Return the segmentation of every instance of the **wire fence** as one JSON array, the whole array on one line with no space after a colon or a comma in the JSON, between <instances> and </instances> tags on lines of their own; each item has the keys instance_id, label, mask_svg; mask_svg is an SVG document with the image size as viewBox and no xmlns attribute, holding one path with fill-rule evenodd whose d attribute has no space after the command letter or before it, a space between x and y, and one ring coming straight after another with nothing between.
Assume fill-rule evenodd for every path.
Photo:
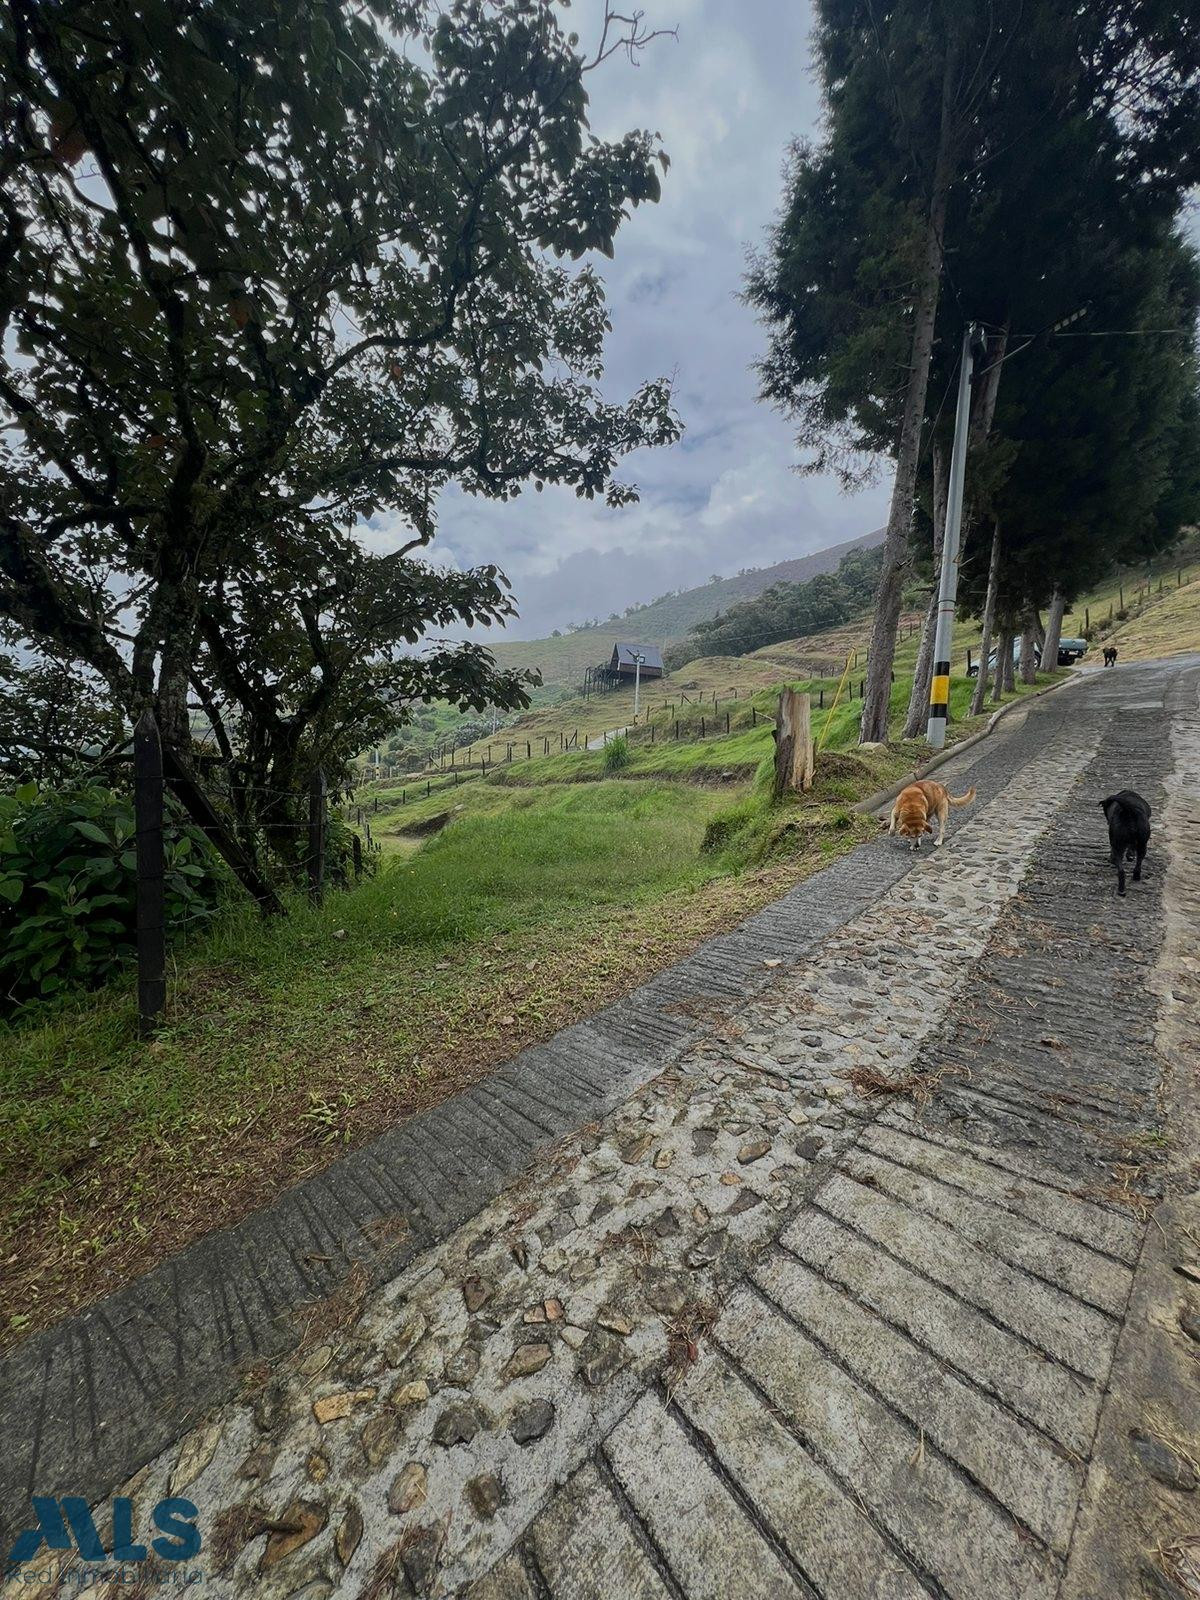
<instances>
[{"instance_id":1,"label":"wire fence","mask_svg":"<svg viewBox=\"0 0 1200 1600\"><path fill-rule=\"evenodd\" d=\"M459 760L460 752L451 752L442 766L416 774L382 798L385 807L404 806L523 763L555 756L591 752L601 758L610 741L619 736L642 747L710 741L761 728L774 728L777 720L750 698L739 695L731 702L683 694L642 709L637 720L618 728L600 728L591 732L581 727L527 739L489 741L476 747L478 753ZM839 684L832 676L825 681L809 682L803 689L811 695L814 715L835 708ZM864 697L866 679L861 676L848 682L840 700L844 704ZM750 691L755 695L777 697L778 689ZM380 810L380 795L373 796L374 812Z\"/></svg>"},{"instance_id":2,"label":"wire fence","mask_svg":"<svg viewBox=\"0 0 1200 1600\"><path fill-rule=\"evenodd\" d=\"M403 805L521 762L604 747L616 734L647 743L691 742L719 737L774 722L754 701L778 692L777 688L743 683L716 690L674 689L667 695L656 691L662 680L652 680L643 686L643 703L638 717L619 727L575 725L545 733L497 730L491 736L448 738L436 745L428 757L403 769L395 765L367 772L367 781L377 786L401 784L399 803ZM1164 593L1191 581L1192 573L1181 567L1137 581L1121 582L1107 609L1082 606L1085 633L1103 630L1140 613L1151 599ZM806 672L808 692L812 695L814 715L833 703L835 683L846 670L846 661L800 659L791 664L797 673ZM864 698L868 651L852 648L848 651L849 677L842 703ZM920 619L908 615L902 625L910 638L920 630ZM968 648L965 653L968 675L979 652ZM1077 621L1080 611L1070 611L1067 618Z\"/></svg>"}]
</instances>

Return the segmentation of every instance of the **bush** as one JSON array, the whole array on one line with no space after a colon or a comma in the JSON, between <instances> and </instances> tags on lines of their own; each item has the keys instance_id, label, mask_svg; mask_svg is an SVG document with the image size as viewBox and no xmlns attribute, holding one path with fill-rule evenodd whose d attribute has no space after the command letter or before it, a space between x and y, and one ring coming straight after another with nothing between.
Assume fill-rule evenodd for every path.
<instances>
[{"instance_id":1,"label":"bush","mask_svg":"<svg viewBox=\"0 0 1200 1600\"><path fill-rule=\"evenodd\" d=\"M608 741L604 749L603 764L603 770L607 773L617 772L629 766L631 757L627 738L622 734Z\"/></svg>"},{"instance_id":2,"label":"bush","mask_svg":"<svg viewBox=\"0 0 1200 1600\"><path fill-rule=\"evenodd\" d=\"M135 954L136 912L135 827L132 800L100 787L40 791L29 783L0 798L0 1014L70 987L97 985L109 978ZM168 820L165 832L167 923L173 929L190 926L212 914L225 879L201 834Z\"/></svg>"}]
</instances>

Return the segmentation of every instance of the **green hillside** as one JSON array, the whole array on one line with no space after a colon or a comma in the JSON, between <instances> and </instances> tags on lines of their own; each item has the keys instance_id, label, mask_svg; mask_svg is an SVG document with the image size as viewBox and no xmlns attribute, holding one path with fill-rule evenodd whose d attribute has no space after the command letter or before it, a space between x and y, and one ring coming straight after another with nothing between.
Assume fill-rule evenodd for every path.
<instances>
[{"instance_id":1,"label":"green hillside","mask_svg":"<svg viewBox=\"0 0 1200 1600\"><path fill-rule=\"evenodd\" d=\"M586 668L610 656L614 643L631 639L661 646L685 636L696 622L712 618L739 601L756 597L777 583L797 583L836 569L842 557L851 549L874 546L882 541L883 530L768 567L747 570L629 610L620 620L550 638L529 641L501 640L490 646L503 667L539 670L547 687L570 688L578 684Z\"/></svg>"}]
</instances>

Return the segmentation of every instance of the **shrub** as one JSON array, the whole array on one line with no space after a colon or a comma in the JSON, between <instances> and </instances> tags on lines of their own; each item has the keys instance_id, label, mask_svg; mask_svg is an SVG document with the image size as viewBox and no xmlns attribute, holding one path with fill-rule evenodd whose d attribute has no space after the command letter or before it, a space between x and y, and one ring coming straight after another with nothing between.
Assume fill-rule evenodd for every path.
<instances>
[{"instance_id":1,"label":"shrub","mask_svg":"<svg viewBox=\"0 0 1200 1600\"><path fill-rule=\"evenodd\" d=\"M74 986L91 986L105 981L133 956L136 927L136 877L135 828L132 800L99 786L40 791L31 783L0 797L0 1013ZM177 930L210 916L226 879L201 834L168 818L165 834L167 924Z\"/></svg>"},{"instance_id":2,"label":"shrub","mask_svg":"<svg viewBox=\"0 0 1200 1600\"><path fill-rule=\"evenodd\" d=\"M631 757L627 738L623 735L619 735L607 742L604 749L603 764L603 769L606 773L610 773L622 770L629 765Z\"/></svg>"}]
</instances>

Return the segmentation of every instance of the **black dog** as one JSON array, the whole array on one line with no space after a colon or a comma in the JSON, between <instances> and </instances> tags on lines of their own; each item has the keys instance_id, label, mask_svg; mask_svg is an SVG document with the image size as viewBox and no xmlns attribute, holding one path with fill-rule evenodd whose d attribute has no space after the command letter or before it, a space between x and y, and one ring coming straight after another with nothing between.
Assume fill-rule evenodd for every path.
<instances>
[{"instance_id":1,"label":"black dog","mask_svg":"<svg viewBox=\"0 0 1200 1600\"><path fill-rule=\"evenodd\" d=\"M1103 652L1104 665L1107 667L1115 665L1118 654L1117 648L1113 646L1106 646Z\"/></svg>"},{"instance_id":2,"label":"black dog","mask_svg":"<svg viewBox=\"0 0 1200 1600\"><path fill-rule=\"evenodd\" d=\"M1126 892L1125 861L1130 854L1135 857L1133 876L1135 882L1141 880L1142 865L1149 841L1151 808L1147 802L1134 791L1124 790L1099 802L1105 814L1109 832L1111 860L1118 873L1118 893L1123 896Z\"/></svg>"}]
</instances>

